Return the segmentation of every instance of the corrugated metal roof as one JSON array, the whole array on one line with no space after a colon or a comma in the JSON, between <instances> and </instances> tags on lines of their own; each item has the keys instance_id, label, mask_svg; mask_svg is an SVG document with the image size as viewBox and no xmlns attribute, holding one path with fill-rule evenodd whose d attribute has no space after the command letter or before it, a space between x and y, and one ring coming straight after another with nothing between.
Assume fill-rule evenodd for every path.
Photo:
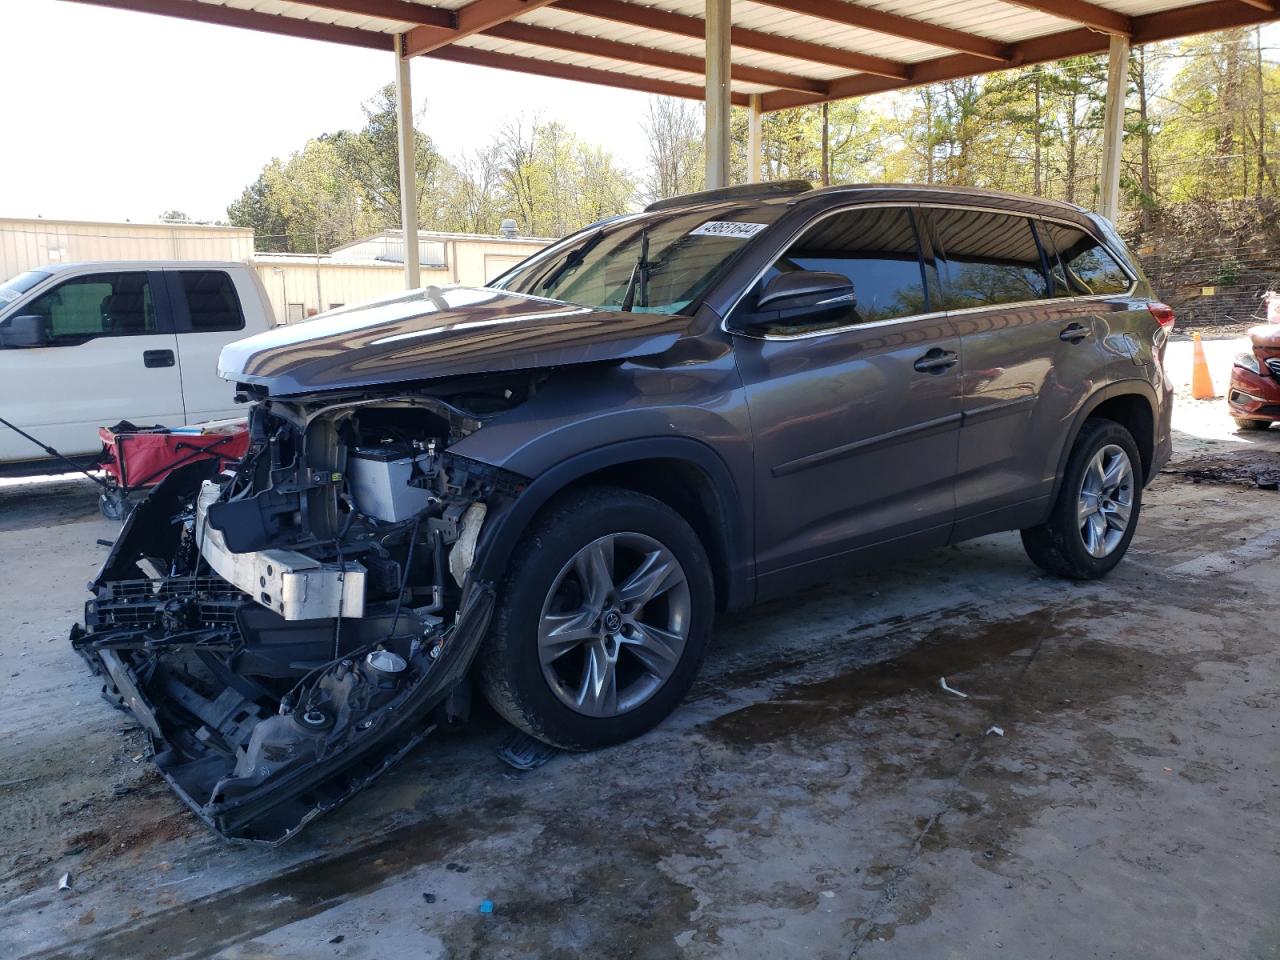
<instances>
[{"instance_id":1,"label":"corrugated metal roof","mask_svg":"<svg viewBox=\"0 0 1280 960\"><path fill-rule=\"evenodd\" d=\"M733 66L740 68L731 85L736 94L765 94L765 109L994 70L1018 63L1104 50L1108 40L1089 19L1102 9L1107 30L1132 30L1136 40L1160 39L1278 19L1280 13L1256 9L1242 0L1045 0L827 0L733 0ZM608 83L611 74L628 87L686 94L701 87L700 69L705 47L700 31L707 0L558 0L467 0L195 0L84 0L257 29L380 48L389 34L409 34L410 47L429 56L442 40L440 27L415 31L414 9L428 10L418 20L440 20L443 13L470 6L469 16L483 20L479 32L457 33L440 57L498 65L510 56L513 69L531 69L536 60L542 73ZM570 35L566 37L499 34L506 21ZM848 21L884 15L916 21L854 25ZM889 80L860 81L860 72ZM940 36L937 27L960 33ZM996 60L1007 49L1010 61Z\"/></svg>"}]
</instances>

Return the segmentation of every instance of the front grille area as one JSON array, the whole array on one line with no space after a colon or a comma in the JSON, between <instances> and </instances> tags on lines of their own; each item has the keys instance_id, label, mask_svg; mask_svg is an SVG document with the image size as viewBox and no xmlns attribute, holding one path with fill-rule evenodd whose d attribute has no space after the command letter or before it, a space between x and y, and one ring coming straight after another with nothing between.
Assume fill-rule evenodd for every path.
<instances>
[{"instance_id":1,"label":"front grille area","mask_svg":"<svg viewBox=\"0 0 1280 960\"><path fill-rule=\"evenodd\" d=\"M1280 378L1280 357L1272 357L1266 359L1264 362L1271 375L1277 378Z\"/></svg>"},{"instance_id":2,"label":"front grille area","mask_svg":"<svg viewBox=\"0 0 1280 960\"><path fill-rule=\"evenodd\" d=\"M248 596L218 577L178 577L159 580L144 579L113 582L105 585L106 591L90 604L99 627L145 628L152 625L163 626L167 614L171 624L178 621L187 629L234 627L236 610L246 602L252 602Z\"/></svg>"}]
</instances>

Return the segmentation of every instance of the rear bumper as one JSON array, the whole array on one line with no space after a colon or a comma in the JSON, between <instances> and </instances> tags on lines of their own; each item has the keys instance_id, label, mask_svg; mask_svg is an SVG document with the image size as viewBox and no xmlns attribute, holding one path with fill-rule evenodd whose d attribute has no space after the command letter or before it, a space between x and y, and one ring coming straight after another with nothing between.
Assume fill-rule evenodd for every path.
<instances>
[{"instance_id":1,"label":"rear bumper","mask_svg":"<svg viewBox=\"0 0 1280 960\"><path fill-rule=\"evenodd\" d=\"M1227 395L1228 405L1233 417L1280 422L1280 381L1273 377L1256 374L1239 366L1233 366Z\"/></svg>"}]
</instances>

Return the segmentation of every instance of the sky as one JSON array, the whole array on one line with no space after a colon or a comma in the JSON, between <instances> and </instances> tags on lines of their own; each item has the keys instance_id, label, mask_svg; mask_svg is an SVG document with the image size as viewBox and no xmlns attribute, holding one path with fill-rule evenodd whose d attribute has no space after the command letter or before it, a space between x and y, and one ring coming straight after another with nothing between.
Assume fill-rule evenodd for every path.
<instances>
[{"instance_id":1,"label":"sky","mask_svg":"<svg viewBox=\"0 0 1280 960\"><path fill-rule=\"evenodd\" d=\"M319 134L363 125L362 102L396 76L393 54L55 0L0 0L0 129L5 131L0 159L0 216L151 222L166 210L178 209L197 219L216 220L273 156L285 156ZM416 109L426 108L419 125L447 156L487 143L505 117L521 113L561 121L584 140L606 146L621 162L638 171L646 148L640 121L649 97L633 92L417 58L412 63L411 85Z\"/></svg>"}]
</instances>

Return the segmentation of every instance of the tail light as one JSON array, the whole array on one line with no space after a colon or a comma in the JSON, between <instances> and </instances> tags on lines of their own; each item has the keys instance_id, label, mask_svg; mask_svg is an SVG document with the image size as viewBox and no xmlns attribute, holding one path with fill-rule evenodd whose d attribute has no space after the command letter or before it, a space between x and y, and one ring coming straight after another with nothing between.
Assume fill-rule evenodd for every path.
<instances>
[{"instance_id":1,"label":"tail light","mask_svg":"<svg viewBox=\"0 0 1280 960\"><path fill-rule=\"evenodd\" d=\"M1175 315L1173 309L1168 305L1162 302L1157 301L1153 301L1147 304L1147 309L1165 331L1171 330L1175 322Z\"/></svg>"}]
</instances>

